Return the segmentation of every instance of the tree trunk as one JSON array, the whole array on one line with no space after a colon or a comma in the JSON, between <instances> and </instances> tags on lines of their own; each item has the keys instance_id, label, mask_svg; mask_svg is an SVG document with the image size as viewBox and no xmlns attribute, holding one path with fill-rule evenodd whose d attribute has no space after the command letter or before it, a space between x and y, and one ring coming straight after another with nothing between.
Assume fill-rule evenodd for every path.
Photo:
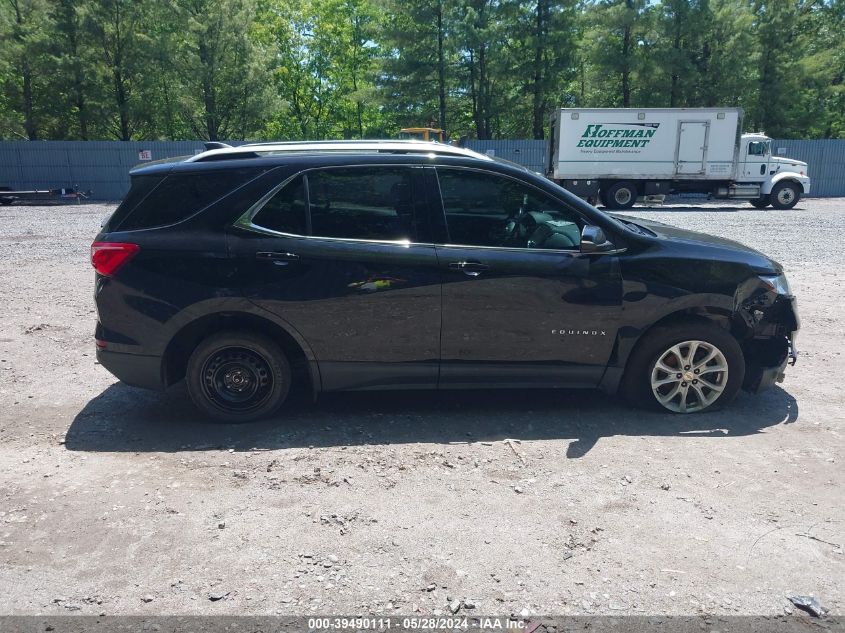
<instances>
[{"instance_id":1,"label":"tree trunk","mask_svg":"<svg viewBox=\"0 0 845 633\"><path fill-rule=\"evenodd\" d=\"M631 24L626 24L624 28L623 38L622 55L623 64L622 73L622 107L630 107L630 89L631 49L632 29ZM632 0L626 0L626 7L631 13L634 9ZM628 17L632 18L632 15Z\"/></svg>"},{"instance_id":2,"label":"tree trunk","mask_svg":"<svg viewBox=\"0 0 845 633\"><path fill-rule=\"evenodd\" d=\"M24 127L26 135L29 140L38 140L38 134L34 119L34 104L32 90L32 71L28 60L25 56L20 62L21 72L22 106L24 117ZM11 2L15 12L15 20L19 31L23 29L23 17L21 12L19 3L16 1ZM24 41L19 32L15 35L15 39L21 42Z\"/></svg>"},{"instance_id":3,"label":"tree trunk","mask_svg":"<svg viewBox=\"0 0 845 633\"><path fill-rule=\"evenodd\" d=\"M119 114L119 124L120 140L127 141L131 140L131 133L129 120L128 103L128 98L124 80L119 66L116 66L113 74L114 78L116 100Z\"/></svg>"},{"instance_id":4,"label":"tree trunk","mask_svg":"<svg viewBox=\"0 0 845 633\"><path fill-rule=\"evenodd\" d=\"M22 79L22 89L25 131L29 140L38 140L38 133L34 118L34 104L32 90L32 72L28 60L23 60L21 65Z\"/></svg>"},{"instance_id":5,"label":"tree trunk","mask_svg":"<svg viewBox=\"0 0 845 633\"><path fill-rule=\"evenodd\" d=\"M64 16L69 57L72 59L72 85L71 92L73 105L76 107L79 130L80 140L88 140L88 118L87 101L85 91L85 82L79 50L79 33L76 13L73 0L63 0L62 5Z\"/></svg>"},{"instance_id":6,"label":"tree trunk","mask_svg":"<svg viewBox=\"0 0 845 633\"><path fill-rule=\"evenodd\" d=\"M489 84L486 62L486 45L482 43L479 50L479 117L481 125L481 133L478 139L490 139L490 129Z\"/></svg>"},{"instance_id":7,"label":"tree trunk","mask_svg":"<svg viewBox=\"0 0 845 633\"><path fill-rule=\"evenodd\" d=\"M536 7L535 38L533 85L533 138L539 140L544 139L544 113L545 91L543 71L546 44L545 40L546 22L546 0L537 0Z\"/></svg>"},{"instance_id":8,"label":"tree trunk","mask_svg":"<svg viewBox=\"0 0 845 633\"><path fill-rule=\"evenodd\" d=\"M673 44L673 52L670 97L670 107L677 107L679 100L678 90L679 86L678 62L678 58L681 54L681 30L679 17L676 12L674 16L675 24L675 30Z\"/></svg>"},{"instance_id":9,"label":"tree trunk","mask_svg":"<svg viewBox=\"0 0 845 633\"><path fill-rule=\"evenodd\" d=\"M472 109L472 117L475 124L477 138L481 139L484 137L479 104L480 100L476 66L475 61L475 56L474 51L470 48L470 86Z\"/></svg>"},{"instance_id":10,"label":"tree trunk","mask_svg":"<svg viewBox=\"0 0 845 633\"><path fill-rule=\"evenodd\" d=\"M439 0L437 4L437 44L438 66L438 90L439 112L439 128L446 131L446 92L444 42L443 19L443 1Z\"/></svg>"},{"instance_id":11,"label":"tree trunk","mask_svg":"<svg viewBox=\"0 0 845 633\"><path fill-rule=\"evenodd\" d=\"M219 132L220 122L218 116L217 109L216 94L214 84L214 66L213 53L209 51L208 47L205 42L205 38L202 38L198 47L198 55L203 71L203 85L202 83L204 113L206 132L209 141L217 141Z\"/></svg>"}]
</instances>

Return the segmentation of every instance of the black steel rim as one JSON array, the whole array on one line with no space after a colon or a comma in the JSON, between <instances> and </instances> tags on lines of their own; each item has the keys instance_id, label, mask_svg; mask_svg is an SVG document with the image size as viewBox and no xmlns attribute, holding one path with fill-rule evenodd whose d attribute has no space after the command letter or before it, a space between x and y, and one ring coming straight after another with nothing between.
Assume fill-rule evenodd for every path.
<instances>
[{"instance_id":1,"label":"black steel rim","mask_svg":"<svg viewBox=\"0 0 845 633\"><path fill-rule=\"evenodd\" d=\"M273 391L274 379L273 374L268 363L261 355L250 349L242 347L228 347L216 351L204 363L202 369L202 386L204 395L218 407L227 411L244 412L260 408L267 400Z\"/></svg>"}]
</instances>

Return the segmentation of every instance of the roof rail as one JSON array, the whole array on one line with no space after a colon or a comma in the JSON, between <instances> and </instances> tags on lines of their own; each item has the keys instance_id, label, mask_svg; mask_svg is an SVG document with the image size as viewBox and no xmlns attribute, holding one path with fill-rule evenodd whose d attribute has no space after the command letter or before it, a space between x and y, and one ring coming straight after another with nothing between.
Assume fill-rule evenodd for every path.
<instances>
[{"instance_id":1,"label":"roof rail","mask_svg":"<svg viewBox=\"0 0 845 633\"><path fill-rule=\"evenodd\" d=\"M355 140L299 141L252 143L235 147L214 148L189 158L187 162L197 162L264 157L292 153L312 154L319 153L383 153L406 154L433 154L459 156L492 160L488 156L467 149L439 143L413 140L391 140Z\"/></svg>"}]
</instances>

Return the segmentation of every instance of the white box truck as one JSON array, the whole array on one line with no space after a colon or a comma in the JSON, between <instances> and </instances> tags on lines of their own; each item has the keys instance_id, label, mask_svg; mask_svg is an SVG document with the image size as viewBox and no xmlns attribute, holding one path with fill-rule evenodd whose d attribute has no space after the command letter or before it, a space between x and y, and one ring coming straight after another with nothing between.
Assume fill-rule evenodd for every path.
<instances>
[{"instance_id":1,"label":"white box truck","mask_svg":"<svg viewBox=\"0 0 845 633\"><path fill-rule=\"evenodd\" d=\"M561 108L552 113L551 120L547 176L572 192L593 202L600 201L608 208L623 209L632 207L638 197L676 193L706 193L716 198L746 199L759 209L770 205L779 209L790 209L810 190L807 163L772 155L770 138L762 134L742 134L742 108L707 108L589 109Z\"/></svg>"}]
</instances>

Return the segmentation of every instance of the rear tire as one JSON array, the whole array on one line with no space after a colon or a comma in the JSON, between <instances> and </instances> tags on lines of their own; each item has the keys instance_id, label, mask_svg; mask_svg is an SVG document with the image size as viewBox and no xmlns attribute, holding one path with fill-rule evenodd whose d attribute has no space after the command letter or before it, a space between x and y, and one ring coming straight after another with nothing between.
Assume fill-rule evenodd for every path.
<instances>
[{"instance_id":1,"label":"rear tire","mask_svg":"<svg viewBox=\"0 0 845 633\"><path fill-rule=\"evenodd\" d=\"M758 209L762 209L765 208L771 204L771 200L769 195L761 195L761 197L757 199L751 200L749 201L751 205Z\"/></svg>"},{"instance_id":2,"label":"rear tire","mask_svg":"<svg viewBox=\"0 0 845 633\"><path fill-rule=\"evenodd\" d=\"M774 186L770 195L772 207L779 210L785 210L792 209L800 199L800 193L799 188L795 183L789 182L781 182Z\"/></svg>"},{"instance_id":3,"label":"rear tire","mask_svg":"<svg viewBox=\"0 0 845 633\"><path fill-rule=\"evenodd\" d=\"M612 184L607 190L604 196L605 207L612 209L628 209L634 206L638 195L636 186L633 182L627 181L620 181Z\"/></svg>"},{"instance_id":4,"label":"rear tire","mask_svg":"<svg viewBox=\"0 0 845 633\"><path fill-rule=\"evenodd\" d=\"M706 410L710 411L729 403L737 394L743 383L745 368L744 356L738 342L730 333L711 323L702 321L671 324L656 327L647 333L634 351L628 362L620 391L623 398L638 406L675 413L694 413Z\"/></svg>"},{"instance_id":5,"label":"rear tire","mask_svg":"<svg viewBox=\"0 0 845 633\"><path fill-rule=\"evenodd\" d=\"M196 407L204 414L217 421L229 423L242 423L257 420L271 415L284 401L289 393L291 382L291 372L290 365L282 349L271 339L263 335L242 331L225 331L213 335L201 341L189 358L186 375L186 381L189 394Z\"/></svg>"}]
</instances>

